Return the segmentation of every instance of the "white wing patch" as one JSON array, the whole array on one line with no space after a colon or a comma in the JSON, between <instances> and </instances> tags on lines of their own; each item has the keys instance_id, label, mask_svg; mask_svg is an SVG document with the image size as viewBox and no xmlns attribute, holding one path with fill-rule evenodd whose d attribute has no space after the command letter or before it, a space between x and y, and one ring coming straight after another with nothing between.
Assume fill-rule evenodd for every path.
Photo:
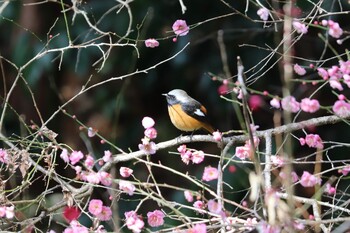
<instances>
[{"instance_id":1,"label":"white wing patch","mask_svg":"<svg viewBox=\"0 0 350 233\"><path fill-rule=\"evenodd\" d=\"M205 117L205 115L200 109L196 109L196 111L194 111L194 114L202 117Z\"/></svg>"}]
</instances>

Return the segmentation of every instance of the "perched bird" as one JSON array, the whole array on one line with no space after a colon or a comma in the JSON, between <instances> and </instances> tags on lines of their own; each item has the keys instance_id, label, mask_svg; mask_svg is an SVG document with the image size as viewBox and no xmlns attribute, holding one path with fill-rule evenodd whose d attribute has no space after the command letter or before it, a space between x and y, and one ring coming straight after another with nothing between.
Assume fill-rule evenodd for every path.
<instances>
[{"instance_id":1,"label":"perched bird","mask_svg":"<svg viewBox=\"0 0 350 233\"><path fill-rule=\"evenodd\" d=\"M211 133L214 133L214 128L209 124L207 116L207 111L205 107L200 103L194 99L189 96L186 92L180 89L174 89L166 94L162 94L166 97L168 105L168 110L171 121L176 128L183 131L194 131L202 128L206 130Z\"/></svg>"}]
</instances>

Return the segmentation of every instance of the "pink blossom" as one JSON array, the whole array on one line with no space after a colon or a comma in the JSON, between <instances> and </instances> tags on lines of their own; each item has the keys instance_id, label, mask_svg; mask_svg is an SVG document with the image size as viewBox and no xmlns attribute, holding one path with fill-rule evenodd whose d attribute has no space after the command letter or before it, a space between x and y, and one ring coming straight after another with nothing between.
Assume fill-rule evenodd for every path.
<instances>
[{"instance_id":1,"label":"pink blossom","mask_svg":"<svg viewBox=\"0 0 350 233\"><path fill-rule=\"evenodd\" d=\"M13 218L15 213L14 212L14 206L7 206L5 209L5 214L7 219L11 219Z\"/></svg>"},{"instance_id":2,"label":"pink blossom","mask_svg":"<svg viewBox=\"0 0 350 233\"><path fill-rule=\"evenodd\" d=\"M88 129L88 137L94 137L98 131L97 129L92 129L94 128L90 127Z\"/></svg>"},{"instance_id":3,"label":"pink blossom","mask_svg":"<svg viewBox=\"0 0 350 233\"><path fill-rule=\"evenodd\" d=\"M348 86L349 89L350 87L350 75L348 74L344 74L343 79L344 79L344 83Z\"/></svg>"},{"instance_id":4,"label":"pink blossom","mask_svg":"<svg viewBox=\"0 0 350 233\"><path fill-rule=\"evenodd\" d=\"M155 39L154 38L150 38L146 40L145 41L145 46L150 48L154 48L159 46L159 42Z\"/></svg>"},{"instance_id":5,"label":"pink blossom","mask_svg":"<svg viewBox=\"0 0 350 233\"><path fill-rule=\"evenodd\" d=\"M100 175L97 173L93 171L90 171L92 172L87 172L89 173L85 174L84 180L85 180L90 183L92 184L96 184L100 183Z\"/></svg>"},{"instance_id":6,"label":"pink blossom","mask_svg":"<svg viewBox=\"0 0 350 233\"><path fill-rule=\"evenodd\" d=\"M153 118L149 117L144 117L142 120L142 125L145 129L152 128L155 124L155 120L154 122Z\"/></svg>"},{"instance_id":7,"label":"pink blossom","mask_svg":"<svg viewBox=\"0 0 350 233\"><path fill-rule=\"evenodd\" d=\"M305 139L305 143L310 147L314 148L323 149L324 147L322 140L318 134L310 134L306 135Z\"/></svg>"},{"instance_id":8,"label":"pink blossom","mask_svg":"<svg viewBox=\"0 0 350 233\"><path fill-rule=\"evenodd\" d=\"M201 224L195 224L193 228L186 230L185 233L205 233L207 232L206 225L203 223L199 223Z\"/></svg>"},{"instance_id":9,"label":"pink blossom","mask_svg":"<svg viewBox=\"0 0 350 233\"><path fill-rule=\"evenodd\" d=\"M241 159L242 160L244 160L248 158L248 160L251 156L251 147L249 146L238 146L237 148L236 146L235 152L235 156Z\"/></svg>"},{"instance_id":10,"label":"pink blossom","mask_svg":"<svg viewBox=\"0 0 350 233\"><path fill-rule=\"evenodd\" d=\"M181 153L180 156L181 156L181 160L187 165L189 164L189 162L192 158L192 152L190 150L186 150L188 151L185 151L185 153Z\"/></svg>"},{"instance_id":11,"label":"pink blossom","mask_svg":"<svg viewBox=\"0 0 350 233\"><path fill-rule=\"evenodd\" d=\"M77 220L74 220L70 222L70 227L66 228L63 232L64 233L78 233L76 232L83 233L87 233L89 232L88 228L85 228L87 227L81 225Z\"/></svg>"},{"instance_id":12,"label":"pink blossom","mask_svg":"<svg viewBox=\"0 0 350 233\"><path fill-rule=\"evenodd\" d=\"M0 162L5 163L5 164L9 163L9 156L6 150L2 149L0 149Z\"/></svg>"},{"instance_id":13,"label":"pink blossom","mask_svg":"<svg viewBox=\"0 0 350 233\"><path fill-rule=\"evenodd\" d=\"M302 98L300 105L301 109L305 112L313 113L317 111L318 109L319 111L320 105L318 101L319 100L314 99L304 98L303 100Z\"/></svg>"},{"instance_id":14,"label":"pink blossom","mask_svg":"<svg viewBox=\"0 0 350 233\"><path fill-rule=\"evenodd\" d=\"M64 162L69 163L69 159L68 150L64 148L61 153L60 156L63 160ZM0 151L0 161L3 162L1 159L2 158L2 154ZM1 148L0 150L2 150Z\"/></svg>"},{"instance_id":15,"label":"pink blossom","mask_svg":"<svg viewBox=\"0 0 350 233\"><path fill-rule=\"evenodd\" d=\"M208 201L208 204L207 202L209 212L216 214L220 214L222 210L222 207L220 203L215 201L216 200L212 200L212 199Z\"/></svg>"},{"instance_id":16,"label":"pink blossom","mask_svg":"<svg viewBox=\"0 0 350 233\"><path fill-rule=\"evenodd\" d=\"M272 100L271 98L270 104L271 106L277 109L281 108L280 107L280 102L277 98L273 98Z\"/></svg>"},{"instance_id":17,"label":"pink blossom","mask_svg":"<svg viewBox=\"0 0 350 233\"><path fill-rule=\"evenodd\" d=\"M128 193L129 196L132 196L133 195L136 188L135 187L131 182L123 180L120 180L119 183L119 189L120 189L125 192Z\"/></svg>"},{"instance_id":18,"label":"pink blossom","mask_svg":"<svg viewBox=\"0 0 350 233\"><path fill-rule=\"evenodd\" d=\"M1 218L5 217L6 213L6 206L0 206L0 218Z\"/></svg>"},{"instance_id":19,"label":"pink blossom","mask_svg":"<svg viewBox=\"0 0 350 233\"><path fill-rule=\"evenodd\" d=\"M88 209L90 213L96 216L102 212L103 202L101 200L97 199L91 199L89 203L89 205Z\"/></svg>"},{"instance_id":20,"label":"pink blossom","mask_svg":"<svg viewBox=\"0 0 350 233\"><path fill-rule=\"evenodd\" d=\"M152 227L156 227L161 226L164 224L164 218L165 216L163 212L159 210L155 210L152 212L148 212L147 215L148 224Z\"/></svg>"},{"instance_id":21,"label":"pink blossom","mask_svg":"<svg viewBox=\"0 0 350 233\"><path fill-rule=\"evenodd\" d=\"M223 84L219 86L217 90L218 94L220 95L224 95L228 93L229 89L228 85L227 84Z\"/></svg>"},{"instance_id":22,"label":"pink blossom","mask_svg":"<svg viewBox=\"0 0 350 233\"><path fill-rule=\"evenodd\" d=\"M304 24L297 21L293 21L293 24L292 22L294 29L298 32L296 33L302 34L306 34L308 31L308 27Z\"/></svg>"},{"instance_id":23,"label":"pink blossom","mask_svg":"<svg viewBox=\"0 0 350 233\"><path fill-rule=\"evenodd\" d=\"M258 147L260 143L260 139L256 136L253 136L254 149L255 148L257 148ZM250 139L249 141L248 139L245 143L245 147L249 147L250 149L251 143ZM251 127L252 132L255 132L258 127L259 129L259 126L252 127L252 124Z\"/></svg>"},{"instance_id":24,"label":"pink blossom","mask_svg":"<svg viewBox=\"0 0 350 233\"><path fill-rule=\"evenodd\" d=\"M187 149L187 147L184 143L183 145L180 145L177 149L179 153L185 153Z\"/></svg>"},{"instance_id":25,"label":"pink blossom","mask_svg":"<svg viewBox=\"0 0 350 233\"><path fill-rule=\"evenodd\" d=\"M263 7L261 8L257 11L257 15L259 16L261 20L266 21L268 20L269 14L269 10L267 8Z\"/></svg>"},{"instance_id":26,"label":"pink blossom","mask_svg":"<svg viewBox=\"0 0 350 233\"><path fill-rule=\"evenodd\" d=\"M106 206L102 206L102 209L100 213L96 215L97 218L102 221L108 221L110 220L112 216L112 212L111 208Z\"/></svg>"},{"instance_id":27,"label":"pink blossom","mask_svg":"<svg viewBox=\"0 0 350 233\"><path fill-rule=\"evenodd\" d=\"M220 141L222 140L222 133L218 131L215 131L212 133L213 137L214 140L219 142Z\"/></svg>"},{"instance_id":28,"label":"pink blossom","mask_svg":"<svg viewBox=\"0 0 350 233\"><path fill-rule=\"evenodd\" d=\"M125 220L127 228L131 230L132 232L137 233L141 232L141 230L144 226L144 224L143 220L139 217L135 211L128 211L130 212L125 212L124 215L126 219Z\"/></svg>"},{"instance_id":29,"label":"pink blossom","mask_svg":"<svg viewBox=\"0 0 350 233\"><path fill-rule=\"evenodd\" d=\"M327 182L325 188L324 192L325 192L329 195L333 195L337 192L336 191L335 187L333 187L328 183Z\"/></svg>"},{"instance_id":30,"label":"pink blossom","mask_svg":"<svg viewBox=\"0 0 350 233\"><path fill-rule=\"evenodd\" d=\"M323 68L317 68L318 74L320 76L325 80L327 80L329 77L327 70L326 70Z\"/></svg>"},{"instance_id":31,"label":"pink blossom","mask_svg":"<svg viewBox=\"0 0 350 233\"><path fill-rule=\"evenodd\" d=\"M350 104L346 102L343 100L339 100L335 102L332 108L333 112L340 117L342 117L344 118L350 115Z\"/></svg>"},{"instance_id":32,"label":"pink blossom","mask_svg":"<svg viewBox=\"0 0 350 233\"><path fill-rule=\"evenodd\" d=\"M70 154L69 159L72 165L74 165L80 161L84 156L82 152L80 151L74 151Z\"/></svg>"},{"instance_id":33,"label":"pink blossom","mask_svg":"<svg viewBox=\"0 0 350 233\"><path fill-rule=\"evenodd\" d=\"M175 34L179 36L183 36L187 35L189 31L189 26L188 28L187 24L185 20L176 20L172 26L172 28Z\"/></svg>"},{"instance_id":34,"label":"pink blossom","mask_svg":"<svg viewBox=\"0 0 350 233\"><path fill-rule=\"evenodd\" d=\"M145 128L144 135L150 139L155 139L157 136L157 130L155 128L151 127L146 129Z\"/></svg>"},{"instance_id":35,"label":"pink blossom","mask_svg":"<svg viewBox=\"0 0 350 233\"><path fill-rule=\"evenodd\" d=\"M342 29L337 22L332 22L330 25L330 21L331 21L330 19L328 23L329 27L328 34L334 38L338 38L343 34L343 30Z\"/></svg>"},{"instance_id":36,"label":"pink blossom","mask_svg":"<svg viewBox=\"0 0 350 233\"><path fill-rule=\"evenodd\" d=\"M203 202L203 201L198 200L194 202L193 205L197 210L199 212L203 212L203 210L205 206Z\"/></svg>"},{"instance_id":37,"label":"pink blossom","mask_svg":"<svg viewBox=\"0 0 350 233\"><path fill-rule=\"evenodd\" d=\"M296 172L292 171L291 174L292 182L294 183L298 181L299 179L298 174L297 176Z\"/></svg>"},{"instance_id":38,"label":"pink blossom","mask_svg":"<svg viewBox=\"0 0 350 233\"><path fill-rule=\"evenodd\" d=\"M305 68L304 68L297 64L295 64L293 68L294 68L295 73L296 73L301 76L305 75L306 73L306 72Z\"/></svg>"},{"instance_id":39,"label":"pink blossom","mask_svg":"<svg viewBox=\"0 0 350 233\"><path fill-rule=\"evenodd\" d=\"M219 173L218 169L210 166L206 166L208 167L205 167L202 178L205 181L210 181L214 180L218 178Z\"/></svg>"},{"instance_id":40,"label":"pink blossom","mask_svg":"<svg viewBox=\"0 0 350 233\"><path fill-rule=\"evenodd\" d=\"M350 74L350 61L344 61L340 60L339 63L340 68L338 69L344 74Z\"/></svg>"},{"instance_id":41,"label":"pink blossom","mask_svg":"<svg viewBox=\"0 0 350 233\"><path fill-rule=\"evenodd\" d=\"M133 170L127 167L120 167L119 172L122 177L126 178L130 176L133 172Z\"/></svg>"},{"instance_id":42,"label":"pink blossom","mask_svg":"<svg viewBox=\"0 0 350 233\"><path fill-rule=\"evenodd\" d=\"M282 166L284 165L284 161L282 157L280 156L274 156L274 155L270 157L272 164L276 166Z\"/></svg>"},{"instance_id":43,"label":"pink blossom","mask_svg":"<svg viewBox=\"0 0 350 233\"><path fill-rule=\"evenodd\" d=\"M105 150L107 151L104 151L103 161L106 162L108 162L112 160L112 154L109 150Z\"/></svg>"},{"instance_id":44,"label":"pink blossom","mask_svg":"<svg viewBox=\"0 0 350 233\"><path fill-rule=\"evenodd\" d=\"M69 223L74 220L77 220L79 217L81 213L80 209L78 207L74 206L65 206L63 212L63 216Z\"/></svg>"},{"instance_id":45,"label":"pink blossom","mask_svg":"<svg viewBox=\"0 0 350 233\"><path fill-rule=\"evenodd\" d=\"M98 173L100 182L104 185L107 186L111 186L112 182L112 175L110 173L103 171L99 171Z\"/></svg>"},{"instance_id":46,"label":"pink blossom","mask_svg":"<svg viewBox=\"0 0 350 233\"><path fill-rule=\"evenodd\" d=\"M91 155L87 155L87 157L85 161L85 166L89 168L92 168L94 164L94 159Z\"/></svg>"},{"instance_id":47,"label":"pink blossom","mask_svg":"<svg viewBox=\"0 0 350 233\"><path fill-rule=\"evenodd\" d=\"M304 187L312 187L316 185L317 184L321 185L321 179L313 175L306 171L304 171L303 174L300 179L300 184Z\"/></svg>"},{"instance_id":48,"label":"pink blossom","mask_svg":"<svg viewBox=\"0 0 350 233\"><path fill-rule=\"evenodd\" d=\"M191 191L187 190L185 190L184 193L185 199L189 202L193 202L193 196Z\"/></svg>"},{"instance_id":49,"label":"pink blossom","mask_svg":"<svg viewBox=\"0 0 350 233\"><path fill-rule=\"evenodd\" d=\"M263 106L264 105L264 101L262 97L259 95L251 95L248 100L248 103L249 107L252 111L257 110Z\"/></svg>"},{"instance_id":50,"label":"pink blossom","mask_svg":"<svg viewBox=\"0 0 350 233\"><path fill-rule=\"evenodd\" d=\"M142 139L142 144L139 144L138 146L140 150L144 152L144 153L148 155L155 154L156 152L156 144L148 139L147 138L143 138L145 139Z\"/></svg>"},{"instance_id":51,"label":"pink blossom","mask_svg":"<svg viewBox=\"0 0 350 233\"><path fill-rule=\"evenodd\" d=\"M296 101L296 99L292 96L286 96L288 97L284 97L281 102L282 108L286 111L292 112L295 113L299 111L300 109L300 103Z\"/></svg>"},{"instance_id":52,"label":"pink blossom","mask_svg":"<svg viewBox=\"0 0 350 233\"><path fill-rule=\"evenodd\" d=\"M350 165L346 165L343 169L342 167L341 173L345 176L347 176L350 171Z\"/></svg>"},{"instance_id":53,"label":"pink blossom","mask_svg":"<svg viewBox=\"0 0 350 233\"><path fill-rule=\"evenodd\" d=\"M196 151L192 153L192 157L191 159L194 164L198 164L202 162L203 161L205 156L203 151L199 150L200 151Z\"/></svg>"},{"instance_id":54,"label":"pink blossom","mask_svg":"<svg viewBox=\"0 0 350 233\"><path fill-rule=\"evenodd\" d=\"M336 89L340 91L343 91L343 88L338 78L337 78L333 76L331 76L329 80L329 82L330 86L334 89Z\"/></svg>"}]
</instances>

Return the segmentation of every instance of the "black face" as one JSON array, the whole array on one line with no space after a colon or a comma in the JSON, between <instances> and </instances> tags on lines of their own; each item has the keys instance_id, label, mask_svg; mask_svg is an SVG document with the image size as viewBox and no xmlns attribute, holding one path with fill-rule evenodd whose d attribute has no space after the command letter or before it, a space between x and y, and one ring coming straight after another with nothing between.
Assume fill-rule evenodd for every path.
<instances>
[{"instance_id":1,"label":"black face","mask_svg":"<svg viewBox=\"0 0 350 233\"><path fill-rule=\"evenodd\" d=\"M165 94L168 104L169 105L173 105L179 103L179 102L174 95L166 94Z\"/></svg>"}]
</instances>

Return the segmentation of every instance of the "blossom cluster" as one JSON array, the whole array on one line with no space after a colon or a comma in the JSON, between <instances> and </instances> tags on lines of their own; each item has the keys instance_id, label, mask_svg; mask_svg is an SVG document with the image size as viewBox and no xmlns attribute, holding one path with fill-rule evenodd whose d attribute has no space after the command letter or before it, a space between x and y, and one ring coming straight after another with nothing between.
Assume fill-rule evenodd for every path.
<instances>
[{"instance_id":1,"label":"blossom cluster","mask_svg":"<svg viewBox=\"0 0 350 233\"><path fill-rule=\"evenodd\" d=\"M154 128L155 122L151 117L144 117L142 121L142 124L145 129L144 134L145 137L141 139L142 142L143 143L138 145L139 149L148 155L155 154L156 152L156 144L152 141L151 140L156 138L157 136L157 130Z\"/></svg>"},{"instance_id":2,"label":"blossom cluster","mask_svg":"<svg viewBox=\"0 0 350 233\"><path fill-rule=\"evenodd\" d=\"M78 179L88 182L92 184L101 184L109 187L112 183L112 177L108 172L102 171L94 172L93 168L95 164L95 159L90 155L85 155L80 151L72 151L70 154L67 149L64 148L61 153L60 156L66 163L72 165L76 173ZM105 151L103 158L100 162L104 162L111 161L111 151ZM83 162L84 166L77 165L83 159L85 160Z\"/></svg>"},{"instance_id":3,"label":"blossom cluster","mask_svg":"<svg viewBox=\"0 0 350 233\"><path fill-rule=\"evenodd\" d=\"M174 22L172 26L173 31L176 36L184 36L188 34L190 29L185 20L179 19ZM149 48L154 48L159 46L159 41L153 38L150 38L145 40L145 46ZM175 38L174 36L173 41L176 42L176 37Z\"/></svg>"},{"instance_id":4,"label":"blossom cluster","mask_svg":"<svg viewBox=\"0 0 350 233\"><path fill-rule=\"evenodd\" d=\"M12 206L0 206L0 218L4 218L11 219L13 218L15 214L14 211L14 206L10 205Z\"/></svg>"},{"instance_id":5,"label":"blossom cluster","mask_svg":"<svg viewBox=\"0 0 350 233\"><path fill-rule=\"evenodd\" d=\"M258 137L254 136L254 145L252 148L250 140L247 140L244 145L245 146L240 146L236 147L235 152L235 156L240 159L243 160L247 159L251 159L252 156L254 152L255 151L251 151L259 146L260 140Z\"/></svg>"},{"instance_id":6,"label":"blossom cluster","mask_svg":"<svg viewBox=\"0 0 350 233\"><path fill-rule=\"evenodd\" d=\"M136 212L132 210L124 213L125 219L125 223L128 229L135 233L141 232L144 227L145 224L142 218L142 216L138 215L137 212ZM148 224L152 227L158 227L163 225L164 224L164 220L165 214L160 210L155 210L147 213L147 220Z\"/></svg>"},{"instance_id":7,"label":"blossom cluster","mask_svg":"<svg viewBox=\"0 0 350 233\"><path fill-rule=\"evenodd\" d=\"M180 145L177 149L180 154L181 158L184 163L188 165L191 160L193 162L191 163L197 164L201 163L204 160L205 156L204 152L200 150L195 150L187 149L187 147L184 143L183 145Z\"/></svg>"}]
</instances>

